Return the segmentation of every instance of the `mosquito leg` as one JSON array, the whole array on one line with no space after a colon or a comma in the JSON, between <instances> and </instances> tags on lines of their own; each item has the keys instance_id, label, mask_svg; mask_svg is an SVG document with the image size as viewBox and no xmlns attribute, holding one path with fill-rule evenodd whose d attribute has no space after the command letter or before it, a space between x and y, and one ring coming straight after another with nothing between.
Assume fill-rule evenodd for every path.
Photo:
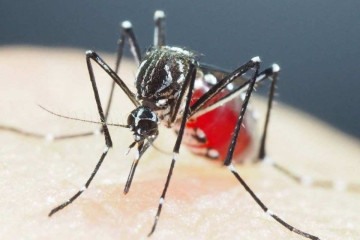
<instances>
[{"instance_id":1,"label":"mosquito leg","mask_svg":"<svg viewBox=\"0 0 360 240\"><path fill-rule=\"evenodd\" d=\"M266 115L263 132L262 134L259 152L258 158L262 160L266 157L266 152L265 147L268 127L270 118L270 114L274 98L277 81L280 68L277 64L273 64L270 74L272 80L268 97L267 110Z\"/></svg>"},{"instance_id":2,"label":"mosquito leg","mask_svg":"<svg viewBox=\"0 0 360 240\"><path fill-rule=\"evenodd\" d=\"M116 74L118 73L123 53L126 40L128 40L130 47L131 52L138 66L142 58L141 53L139 45L133 30L132 25L130 21L125 21L121 23L121 33L120 37L118 41L118 45L116 61L114 71ZM12 127L8 126L0 126L0 130L7 131L26 136L38 138L43 138L49 140L49 141L81 137L96 135L103 133L103 129L92 131L80 133L61 135L55 136L52 134L43 134L35 133ZM163 45L165 41L164 26L163 19L164 21L165 16L164 12L160 11L156 11L154 16L155 24L156 24L155 31L158 32L159 45ZM105 121L107 120L110 110L115 87L116 80L111 83L111 89L108 98L105 110Z\"/></svg>"},{"instance_id":3,"label":"mosquito leg","mask_svg":"<svg viewBox=\"0 0 360 240\"><path fill-rule=\"evenodd\" d=\"M159 10L156 10L154 14L155 29L154 30L154 43L153 43L155 47L160 47L165 45L165 14L163 11Z\"/></svg>"},{"instance_id":4,"label":"mosquito leg","mask_svg":"<svg viewBox=\"0 0 360 240\"><path fill-rule=\"evenodd\" d=\"M117 75L118 74L122 57L123 57L123 53L126 40L128 40L129 46L130 44L130 49L134 59L138 66L141 60L141 51L130 21L123 21L121 24L121 32L120 37L117 43L118 47L117 50L117 54L114 71ZM115 86L115 81L112 81L110 93L109 94L105 112L105 121L108 118L112 102ZM101 133L104 130L100 129Z\"/></svg>"},{"instance_id":5,"label":"mosquito leg","mask_svg":"<svg viewBox=\"0 0 360 240\"><path fill-rule=\"evenodd\" d=\"M337 181L324 179L322 180L313 178L309 176L300 175L293 171L275 162L266 156L265 146L267 137L266 135L269 123L270 113L274 99L275 91L280 68L277 64L273 64L272 66L259 73L256 78L256 85L263 84L266 80L271 82L268 99L268 104L266 118L260 144L259 153L259 159L263 162L270 165L289 178L299 184L311 187L317 187L327 189L333 189L339 191L344 191L358 193L360 192L360 184L356 183L350 183L339 180ZM229 93L221 98L202 108L191 116L193 117L198 117L232 100L248 90L249 84L252 81L240 76L233 82L236 82L236 87ZM224 75L229 73L224 70L220 70L211 66L202 64L201 67L209 71L222 73ZM220 76L214 76L218 78Z\"/></svg>"},{"instance_id":6,"label":"mosquito leg","mask_svg":"<svg viewBox=\"0 0 360 240\"><path fill-rule=\"evenodd\" d=\"M55 213L64 208L70 204L82 194L89 186L92 180L96 174L100 167L104 159L108 152L109 148L108 145L104 150L100 158L100 159L96 165L96 166L90 177L85 184L78 192L65 202L53 209L51 211L48 215L50 217Z\"/></svg>"},{"instance_id":7,"label":"mosquito leg","mask_svg":"<svg viewBox=\"0 0 360 240\"><path fill-rule=\"evenodd\" d=\"M117 76L119 69L123 53L126 40L128 40L130 47L131 52L138 66L141 60L141 53L140 48L133 30L131 22L127 21L121 22L121 33L120 37L118 41L118 45L116 61L114 71ZM92 132L88 132L76 134L56 136L53 138L54 140L72 138L87 136L96 135L100 133L104 133L102 128ZM111 88L106 107L105 114L105 122L107 120L111 106L116 81L112 81ZM108 66L107 68L111 70Z\"/></svg>"},{"instance_id":8,"label":"mosquito leg","mask_svg":"<svg viewBox=\"0 0 360 240\"><path fill-rule=\"evenodd\" d=\"M287 168L277 163L270 159L266 155L266 143L267 133L270 117L271 108L274 101L274 96L280 68L277 64L273 64L271 68L267 69L258 75L264 79L268 77L272 80L268 97L267 109L263 132L262 134L258 156L261 161L264 161L272 166L277 170L297 183L302 185L327 189L334 189L340 191L356 192L360 192L360 185L355 183L348 183L344 181L322 180L314 179L308 176L299 175Z\"/></svg>"},{"instance_id":9,"label":"mosquito leg","mask_svg":"<svg viewBox=\"0 0 360 240\"><path fill-rule=\"evenodd\" d=\"M121 23L121 34L117 45L118 45L116 61L114 71L117 75L120 65L126 40L128 40L130 47L131 52L137 64L138 65L141 60L141 53L140 48L135 35L133 31L132 25L129 21L125 21ZM55 140L59 140L97 135L103 133L103 129L93 131L71 134L58 135L58 136L51 134L45 134L35 133L12 127L8 126L0 126L0 130L3 130L30 137L38 138L42 138L51 141ZM105 110L105 120L107 120L111 106L115 85L115 81L112 81L111 85L111 89L108 98Z\"/></svg>"},{"instance_id":10,"label":"mosquito leg","mask_svg":"<svg viewBox=\"0 0 360 240\"><path fill-rule=\"evenodd\" d=\"M231 165L233 153L235 148L236 142L236 140L238 137L240 130L245 114L247 107L256 82L256 77L258 74L260 63L260 58L256 58L254 61L255 72L251 80L248 88L246 92L245 98L240 111L238 120L234 130L232 138L228 151L227 156L224 162L224 165L227 166Z\"/></svg>"},{"instance_id":11,"label":"mosquito leg","mask_svg":"<svg viewBox=\"0 0 360 240\"><path fill-rule=\"evenodd\" d=\"M192 116L196 113L212 98L222 90L230 83L234 81L237 78L256 66L259 57L255 57L231 73L229 74L217 83L207 92L198 99L190 108L190 112L188 116L188 118Z\"/></svg>"},{"instance_id":12,"label":"mosquito leg","mask_svg":"<svg viewBox=\"0 0 360 240\"><path fill-rule=\"evenodd\" d=\"M148 139L146 143L145 146L143 142L139 143L138 144L138 148L136 153L135 158L132 164L128 177L124 190L124 194L127 194L131 186L132 181L138 164L140 159L142 156L155 140L157 136L149 141Z\"/></svg>"},{"instance_id":13,"label":"mosquito leg","mask_svg":"<svg viewBox=\"0 0 360 240\"><path fill-rule=\"evenodd\" d=\"M95 61L112 79L124 92L131 101L135 106L139 106L140 104L136 99L135 95L130 90L117 74L108 66L106 62L104 62L96 52L89 50L86 53L86 59L88 66L90 75L92 79L95 79L90 60L91 59ZM95 83L95 82L96 81L92 82Z\"/></svg>"},{"instance_id":14,"label":"mosquito leg","mask_svg":"<svg viewBox=\"0 0 360 240\"><path fill-rule=\"evenodd\" d=\"M186 116L188 116L190 108L190 103L194 86L195 79L196 73L196 69L194 65L192 65L191 67L190 65L190 70L188 76L185 78L190 80L188 92L187 93L185 106L182 119L181 118L181 123L179 131L176 142L173 149L173 155L170 167L165 184L163 191L160 198L158 207L154 222L151 230L148 236L151 236L154 232L156 228L161 212L167 191L172 175L176 160L180 149L180 145L182 141L183 133L184 135L185 125L187 120ZM185 95L185 91L183 91L181 95ZM182 99L182 96L180 96L180 99Z\"/></svg>"},{"instance_id":15,"label":"mosquito leg","mask_svg":"<svg viewBox=\"0 0 360 240\"><path fill-rule=\"evenodd\" d=\"M198 117L224 104L232 100L237 97L241 94L246 92L248 88L251 81L239 75L237 80L236 78L235 80L237 84L235 88L229 93L216 101L212 102L211 104L204 107L195 112L193 112L191 116L194 117ZM274 71L273 73L274 65L278 66L275 63L273 66L266 69L259 73L257 77L256 78L256 85L260 85L261 84L266 80L268 80L273 77ZM241 82L237 81L241 79ZM226 73L229 74L231 73Z\"/></svg>"},{"instance_id":16,"label":"mosquito leg","mask_svg":"<svg viewBox=\"0 0 360 240\"><path fill-rule=\"evenodd\" d=\"M93 57L95 57L101 66L106 69L106 64L100 61L96 54L88 51L87 55L86 60L91 82L93 89L96 103L100 117L100 120L102 124L102 128L104 132L106 146L97 164L96 165L94 170L85 184L79 191L68 200L60 205L51 210L49 217L60 210L64 208L70 204L80 196L89 186L91 182L95 176L107 154L109 150L112 146L112 141L105 120L105 118L96 84L95 78L92 67L90 59Z\"/></svg>"},{"instance_id":17,"label":"mosquito leg","mask_svg":"<svg viewBox=\"0 0 360 240\"><path fill-rule=\"evenodd\" d=\"M141 153L143 148L144 148L144 141L140 142L139 141L137 151L130 170L124 190L124 194L127 194L131 186L132 180L134 176L137 166L141 156L140 153ZM147 146L148 149L149 145L149 143Z\"/></svg>"},{"instance_id":18,"label":"mosquito leg","mask_svg":"<svg viewBox=\"0 0 360 240\"><path fill-rule=\"evenodd\" d=\"M292 226L283 220L266 207L265 205L257 196L246 183L241 177L236 169L232 163L231 162L228 166L229 169L245 189L251 196L257 204L261 207L263 211L282 225L289 230L301 236L314 240L319 240L319 238L315 236L308 233L302 231Z\"/></svg>"},{"instance_id":19,"label":"mosquito leg","mask_svg":"<svg viewBox=\"0 0 360 240\"><path fill-rule=\"evenodd\" d=\"M302 231L292 226L283 220L267 208L265 205L257 196L246 183L241 177L237 171L232 163L232 159L234 150L236 145L236 141L238 137L241 127L240 129L246 110L247 106L255 85L258 74L260 62L259 58L255 65L255 73L252 78L246 93L244 101L242 105L238 120L234 130L228 151L226 158L224 161L224 165L227 166L230 171L236 178L245 189L251 196L257 204L261 207L263 211L286 228L291 231L296 233L304 237L315 240L320 239L317 237Z\"/></svg>"}]
</instances>

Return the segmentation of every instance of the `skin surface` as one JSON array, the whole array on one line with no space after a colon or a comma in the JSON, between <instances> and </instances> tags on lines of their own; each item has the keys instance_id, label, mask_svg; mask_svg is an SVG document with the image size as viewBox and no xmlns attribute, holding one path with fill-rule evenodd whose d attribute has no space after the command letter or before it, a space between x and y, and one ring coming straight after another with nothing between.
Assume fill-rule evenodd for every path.
<instances>
[{"instance_id":1,"label":"skin surface","mask_svg":"<svg viewBox=\"0 0 360 240\"><path fill-rule=\"evenodd\" d=\"M105 145L103 135L51 142L0 131L0 239L145 239L151 227L172 156L150 148L141 160L130 191L126 196L122 193L134 152L123 156L133 139L128 129L109 127L114 145L89 188L71 205L49 218L47 216L51 209L65 201L83 186L97 162ZM59 114L95 121L99 119L86 67L84 50L52 49L28 47L1 47L0 52L0 106L1 112L0 125L9 125L29 131L45 134L51 133L56 135L98 130L98 125L63 119L52 115L39 108L39 104ZM215 163L191 154L182 146L157 229L152 239L283 239L305 239L290 232L264 214L227 169ZM264 164L236 166L241 175L270 209L291 224L322 239L357 239L360 234L360 194L300 186L268 165ZM270 123L268 153L273 160L300 174L305 174L318 179L337 179L360 183L359 173L360 142L345 135L306 115L284 106L276 105ZM126 124L127 115L132 109L131 103L117 88L109 122ZM168 152L172 150L175 137L171 130L160 128L160 136L156 145ZM106 101L110 79L95 67L103 105ZM131 87L137 70L129 63L121 65L120 77ZM252 102L263 116L264 101ZM112 56L99 54L112 67L115 60Z\"/></svg>"}]
</instances>

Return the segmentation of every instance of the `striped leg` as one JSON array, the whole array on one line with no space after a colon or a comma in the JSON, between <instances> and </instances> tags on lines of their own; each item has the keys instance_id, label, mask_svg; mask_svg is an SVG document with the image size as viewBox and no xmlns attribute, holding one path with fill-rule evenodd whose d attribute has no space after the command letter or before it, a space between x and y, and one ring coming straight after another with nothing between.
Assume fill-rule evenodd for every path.
<instances>
[{"instance_id":1,"label":"striped leg","mask_svg":"<svg viewBox=\"0 0 360 240\"><path fill-rule=\"evenodd\" d=\"M276 85L280 68L277 64L273 64L270 75L271 79L272 79L271 83L270 92L269 90L267 109L266 115L263 132L262 134L259 152L258 156L260 160L263 160L266 156L266 151L265 149L267 133L270 118L270 114L274 98Z\"/></svg>"},{"instance_id":2,"label":"striped leg","mask_svg":"<svg viewBox=\"0 0 360 240\"><path fill-rule=\"evenodd\" d=\"M187 93L185 106L183 116L181 120L181 123L179 131L175 145L173 149L173 155L170 167L165 184L165 185L160 198L158 207L157 211L152 228L148 236L151 236L154 232L156 228L161 212L163 204L164 204L165 198L167 191L172 175L180 148L181 143L185 128L185 125L187 120L186 116L188 116L190 108L190 103L194 86L195 79L196 73L196 69L194 65L193 64L190 68L189 75L185 78L188 79L190 78L189 88ZM181 91L181 95L185 95L185 91ZM182 96L180 96L181 100Z\"/></svg>"},{"instance_id":3,"label":"striped leg","mask_svg":"<svg viewBox=\"0 0 360 240\"><path fill-rule=\"evenodd\" d=\"M109 66L94 52L88 51L86 55L86 60L92 86L96 103L100 118L100 122L102 123L102 128L104 133L105 141L106 146L97 164L96 165L94 170L85 184L81 189L68 200L51 210L49 217L60 210L64 208L70 204L78 198L89 186L91 182L95 176L107 154L109 150L112 146L112 142L111 138L105 119L105 117L101 103L91 62L93 60L104 70L108 73L113 80L118 84L125 93L135 105L139 104L135 98L133 93L129 90L125 84Z\"/></svg>"},{"instance_id":4,"label":"striped leg","mask_svg":"<svg viewBox=\"0 0 360 240\"><path fill-rule=\"evenodd\" d=\"M224 165L227 166L230 171L236 178L245 189L251 196L257 204L261 207L263 211L289 230L302 236L310 239L315 240L320 239L317 237L302 231L290 225L268 209L265 205L256 195L241 177L240 175L232 163L233 152L235 148L236 142L240 131L240 127L242 123L248 103L254 88L256 82L256 78L258 75L258 71L260 63L260 59L258 59L255 68L255 73L252 78L248 88L246 94L239 116L237 123L234 130L231 142L229 147L227 156L224 161Z\"/></svg>"},{"instance_id":5,"label":"striped leg","mask_svg":"<svg viewBox=\"0 0 360 240\"><path fill-rule=\"evenodd\" d=\"M130 44L130 49L134 59L137 65L138 66L141 60L141 51L130 21L123 21L121 24L121 34L117 44L118 45L116 61L114 70L117 75L118 73L122 57L123 57L123 53L126 40L128 40L129 46ZM111 87L110 93L108 99L105 112L105 120L108 117L112 101L114 91L115 87L115 83L113 80Z\"/></svg>"},{"instance_id":6,"label":"striped leg","mask_svg":"<svg viewBox=\"0 0 360 240\"><path fill-rule=\"evenodd\" d=\"M116 61L114 71L117 74L119 70L122 57L126 41L130 42L129 43L131 52L135 61L138 65L141 60L141 52L135 35L133 30L132 25L129 21L125 21L121 23L121 34L117 44L118 45ZM8 131L13 133L35 138L44 139L48 141L61 140L82 137L97 135L102 134L103 130L102 128L92 131L70 134L63 135L45 134L37 133L24 130L17 128L11 126L1 125L0 130L4 131ZM107 119L109 114L115 87L115 81L113 81L111 87L107 102L105 113L105 120Z\"/></svg>"}]
</instances>

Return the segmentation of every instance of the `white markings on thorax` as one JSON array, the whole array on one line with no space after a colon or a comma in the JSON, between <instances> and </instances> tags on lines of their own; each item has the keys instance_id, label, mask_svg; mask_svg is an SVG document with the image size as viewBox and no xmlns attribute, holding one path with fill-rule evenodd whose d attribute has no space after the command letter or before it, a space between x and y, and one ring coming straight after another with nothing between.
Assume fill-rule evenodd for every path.
<instances>
[{"instance_id":1,"label":"white markings on thorax","mask_svg":"<svg viewBox=\"0 0 360 240\"><path fill-rule=\"evenodd\" d=\"M172 78L170 66L166 64L164 67L165 70L167 75L166 80L167 81L172 82L173 78Z\"/></svg>"},{"instance_id":2,"label":"white markings on thorax","mask_svg":"<svg viewBox=\"0 0 360 240\"><path fill-rule=\"evenodd\" d=\"M181 83L185 80L184 69L184 65L181 60L177 60L176 62L177 62L179 69L180 75L178 79L177 78L177 83Z\"/></svg>"},{"instance_id":3,"label":"white markings on thorax","mask_svg":"<svg viewBox=\"0 0 360 240\"><path fill-rule=\"evenodd\" d=\"M165 54L163 51L158 58L154 58L152 62L148 65L148 68L147 68L144 76L147 77L150 77L148 78L153 79L154 74L157 69L157 66L162 59ZM145 81L143 81L142 84L142 92L143 96L145 95L145 91L149 90L147 89L148 85L145 90ZM150 71L151 68L151 72L149 76L148 76L148 72ZM156 61L155 63L153 62Z\"/></svg>"},{"instance_id":4,"label":"white markings on thorax","mask_svg":"<svg viewBox=\"0 0 360 240\"><path fill-rule=\"evenodd\" d=\"M188 56L192 56L194 54L192 53L191 52L179 47L165 47L167 48L178 53L180 53Z\"/></svg>"},{"instance_id":5,"label":"white markings on thorax","mask_svg":"<svg viewBox=\"0 0 360 240\"><path fill-rule=\"evenodd\" d=\"M145 60L141 62L140 66L139 66L137 71L136 74L136 79L137 79L140 72L144 65L146 64L147 60Z\"/></svg>"},{"instance_id":6,"label":"white markings on thorax","mask_svg":"<svg viewBox=\"0 0 360 240\"><path fill-rule=\"evenodd\" d=\"M160 61L161 61L164 54L163 52L159 57L160 58L149 58L151 62L150 61L148 65L146 68L145 72L143 76L144 78L148 78L149 77L151 79L155 73L156 67ZM141 92L142 96L145 96L148 89L148 86L145 85L147 84L145 80L146 79L138 79L139 76L137 74L136 81L141 81ZM138 73L139 75L139 73L144 66L147 61L148 60L146 60L142 62L139 68ZM149 71L151 71L150 75L149 76Z\"/></svg>"},{"instance_id":7,"label":"white markings on thorax","mask_svg":"<svg viewBox=\"0 0 360 240\"><path fill-rule=\"evenodd\" d=\"M158 58L154 58L154 62L156 60L155 64L152 66L152 71L149 77L152 79L156 69L157 69L157 67L159 63L160 62L162 61L165 54L165 52L162 52Z\"/></svg>"},{"instance_id":8,"label":"white markings on thorax","mask_svg":"<svg viewBox=\"0 0 360 240\"><path fill-rule=\"evenodd\" d=\"M168 99L158 99L160 100L156 101L156 106L161 107L165 106L168 102Z\"/></svg>"}]
</instances>

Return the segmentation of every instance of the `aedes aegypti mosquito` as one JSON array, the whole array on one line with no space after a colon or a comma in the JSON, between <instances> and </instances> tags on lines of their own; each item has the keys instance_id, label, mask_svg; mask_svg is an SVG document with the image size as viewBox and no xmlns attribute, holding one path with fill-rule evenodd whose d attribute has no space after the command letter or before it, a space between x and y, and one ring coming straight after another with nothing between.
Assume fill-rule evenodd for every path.
<instances>
[{"instance_id":1,"label":"aedes aegypti mosquito","mask_svg":"<svg viewBox=\"0 0 360 240\"><path fill-rule=\"evenodd\" d=\"M112 146L112 142L108 127L107 119L115 84L119 86L136 108L128 115L127 124L112 124L120 127L127 128L133 133L134 139L129 148L137 147L136 154L123 192L128 193L140 158L155 141L159 133L158 126L162 124L169 128L174 128L178 134L172 153L172 160L165 184L159 202L153 225L148 235L153 235L158 222L184 135L187 131L185 141L193 151L201 152L210 158L224 158L223 163L250 195L263 211L287 229L308 239L320 239L315 236L292 226L274 213L262 202L246 183L233 165L233 157L244 152L239 143L245 135L243 126L246 122L248 103L255 86L265 80L271 80L271 87L264 130L262 137L259 157L264 160L265 150L266 134L276 82L280 68L276 63L269 68L260 72L260 57L255 57L230 73L199 62L195 53L183 48L166 45L164 24L165 16L164 11L156 11L154 15L155 26L154 41L154 46L147 50L144 56L142 55L130 22L126 21L122 22L122 31L118 46L117 59L114 71L94 51L86 51L86 61L102 127L106 146L94 170L82 188L68 200L51 210L49 217L70 204L82 194L89 186ZM224 103L236 101L240 102L231 137L225 147L214 144L207 149L192 146L190 142L202 143L208 136L201 128L201 133L197 132L198 127L192 127L191 122L207 114L214 109L222 108ZM136 93L132 92L117 74L126 41L129 42L132 54L139 66L135 81ZM100 99L92 65L92 61L98 64L113 80L112 87L108 104L104 112ZM45 109L51 113L65 118L76 119L70 117L62 116ZM243 76L250 71L251 77L247 78ZM11 128L10 130L21 133L22 132ZM81 136L80 134L67 137ZM207 84L205 89L203 84ZM220 144L224 145L224 141Z\"/></svg>"}]
</instances>

